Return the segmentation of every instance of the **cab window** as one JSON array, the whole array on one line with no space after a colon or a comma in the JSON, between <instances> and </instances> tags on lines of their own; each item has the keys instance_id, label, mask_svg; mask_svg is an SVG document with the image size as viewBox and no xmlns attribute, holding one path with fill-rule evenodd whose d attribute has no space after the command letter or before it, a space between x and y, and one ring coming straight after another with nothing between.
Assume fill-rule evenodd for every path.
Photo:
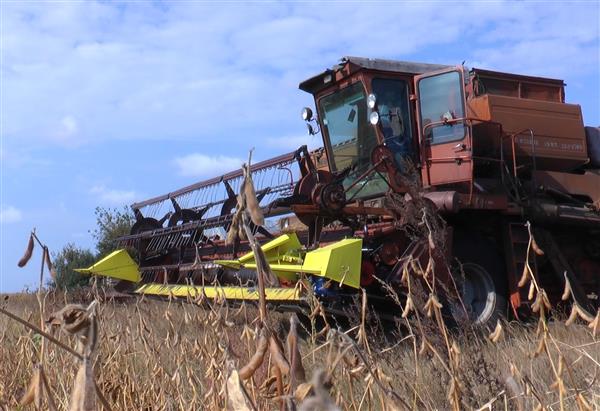
<instances>
[{"instance_id":1,"label":"cab window","mask_svg":"<svg viewBox=\"0 0 600 411\"><path fill-rule=\"evenodd\" d=\"M381 128L384 136L385 143L394 153L399 166L401 165L401 159L408 159L413 157L413 142L412 129L410 121L409 98L409 91L407 82L403 80L393 79L385 79L377 78L372 81L372 89L377 99L377 107L380 117Z\"/></svg>"},{"instance_id":2,"label":"cab window","mask_svg":"<svg viewBox=\"0 0 600 411\"><path fill-rule=\"evenodd\" d=\"M460 140L465 137L466 129L463 121L453 121L464 117L464 111L461 80L458 71L453 71L427 77L421 78L418 83L420 117L422 130L425 141L433 145L453 141ZM428 126L432 123L439 123L434 125Z\"/></svg>"},{"instance_id":3,"label":"cab window","mask_svg":"<svg viewBox=\"0 0 600 411\"><path fill-rule=\"evenodd\" d=\"M368 112L366 102L366 94L362 83L358 82L324 97L320 99L318 104L323 126L325 128L331 150L330 163L333 171L351 170L343 183L347 188L371 166L371 154L377 143L374 127L368 122ZM387 190L387 185L379 175L373 174L366 179L353 187L347 194L349 198L359 198L379 194Z\"/></svg>"}]
</instances>

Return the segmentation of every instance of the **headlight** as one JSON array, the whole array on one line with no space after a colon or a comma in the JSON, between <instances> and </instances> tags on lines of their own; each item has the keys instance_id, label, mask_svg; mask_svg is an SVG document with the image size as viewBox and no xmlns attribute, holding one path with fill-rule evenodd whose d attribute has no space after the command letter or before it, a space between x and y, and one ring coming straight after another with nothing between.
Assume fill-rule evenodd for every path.
<instances>
[{"instance_id":1,"label":"headlight","mask_svg":"<svg viewBox=\"0 0 600 411\"><path fill-rule=\"evenodd\" d=\"M367 96L367 104L368 108L373 109L375 108L377 99L375 94L372 93Z\"/></svg>"},{"instance_id":2,"label":"headlight","mask_svg":"<svg viewBox=\"0 0 600 411\"><path fill-rule=\"evenodd\" d=\"M369 122L373 125L377 125L379 121L380 117L378 112L376 111L374 111L370 113L369 118Z\"/></svg>"},{"instance_id":3,"label":"headlight","mask_svg":"<svg viewBox=\"0 0 600 411\"><path fill-rule=\"evenodd\" d=\"M304 121L308 121L312 120L313 114L312 110L308 107L304 107L302 110L301 114Z\"/></svg>"}]
</instances>

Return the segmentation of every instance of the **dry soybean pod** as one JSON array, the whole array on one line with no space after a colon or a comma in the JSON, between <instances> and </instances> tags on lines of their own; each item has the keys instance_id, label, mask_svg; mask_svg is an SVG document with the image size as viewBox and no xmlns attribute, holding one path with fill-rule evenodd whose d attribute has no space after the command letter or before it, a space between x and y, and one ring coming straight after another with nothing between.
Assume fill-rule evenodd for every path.
<instances>
[{"instance_id":1,"label":"dry soybean pod","mask_svg":"<svg viewBox=\"0 0 600 411\"><path fill-rule=\"evenodd\" d=\"M250 360L245 366L240 369L238 373L240 378L244 380L251 378L252 376L262 363L268 347L268 339L265 333L262 331L257 344L256 352L253 355Z\"/></svg>"},{"instance_id":2,"label":"dry soybean pod","mask_svg":"<svg viewBox=\"0 0 600 411\"><path fill-rule=\"evenodd\" d=\"M19 267L24 267L28 262L31 259L34 247L34 241L33 234L30 234L29 241L26 249L23 256L22 257L19 261L18 264Z\"/></svg>"}]
</instances>

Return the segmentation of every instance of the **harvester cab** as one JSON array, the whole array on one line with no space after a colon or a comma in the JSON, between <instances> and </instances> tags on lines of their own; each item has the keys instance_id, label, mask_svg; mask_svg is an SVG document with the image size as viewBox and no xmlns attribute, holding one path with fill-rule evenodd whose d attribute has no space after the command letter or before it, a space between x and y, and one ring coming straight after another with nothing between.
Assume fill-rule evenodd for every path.
<instances>
[{"instance_id":1,"label":"harvester cab","mask_svg":"<svg viewBox=\"0 0 600 411\"><path fill-rule=\"evenodd\" d=\"M397 192L407 192L399 175L411 174L424 191L446 192L446 203L440 203L441 195L432 195L432 200L442 208L481 208L482 204L491 209L505 209L510 201L524 205L523 200L531 200L535 190L557 190L566 194L575 189L577 198L596 207L600 206L600 191L597 174L593 170L599 165L597 128L584 127L580 106L564 103L564 82L560 80L503 73L460 66L448 66L351 57L344 57L339 64L301 83L300 88L314 96L330 173L346 172L344 183L348 199L367 199L380 196L390 188ZM386 169L375 165L379 162L386 165L392 175L370 172ZM576 182L575 187L567 187L567 181Z\"/></svg>"},{"instance_id":2,"label":"harvester cab","mask_svg":"<svg viewBox=\"0 0 600 411\"><path fill-rule=\"evenodd\" d=\"M448 68L444 66L396 62L347 57L339 65L301 83L300 88L314 96L330 173L346 173L343 181L349 199L367 199L380 196L388 190L392 183L397 189L401 184L393 170L406 172L409 166L420 163L418 129L415 113L414 76L418 74ZM389 176L385 171L392 172Z\"/></svg>"}]
</instances>

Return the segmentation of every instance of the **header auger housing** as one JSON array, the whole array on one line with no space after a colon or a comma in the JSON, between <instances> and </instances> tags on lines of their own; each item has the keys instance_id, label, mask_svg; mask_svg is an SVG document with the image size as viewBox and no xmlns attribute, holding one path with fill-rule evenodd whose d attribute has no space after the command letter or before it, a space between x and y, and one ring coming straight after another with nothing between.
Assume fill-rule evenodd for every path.
<instances>
[{"instance_id":1,"label":"header auger housing","mask_svg":"<svg viewBox=\"0 0 600 411\"><path fill-rule=\"evenodd\" d=\"M361 288L365 288L378 307L391 317L400 314L397 306L385 303L386 285L402 294L402 272L409 260L424 262L429 255L437 279L443 285L455 284L473 321L484 324L499 315L520 316L528 312L528 299L518 284L526 262L533 262L533 276L547 289L552 305L561 305L560 292L569 283L576 304L592 315L598 308L600 289L600 134L597 128L584 127L580 106L566 103L563 80L517 75L473 68L347 57L335 66L302 82L299 88L314 95L316 109L304 108L302 115L313 134L320 130L324 147L311 152L304 148L251 166L258 201L268 221L264 227L252 227L280 283L268 292L272 301L300 304L307 286L332 310L342 307ZM120 239L120 245L136 251L142 285L137 292L162 295L188 295L200 292L235 299L254 299L255 266L244 240L228 247L223 239L231 221L243 175L239 170L132 205L137 219L130 235ZM536 239L541 252L532 252L531 237Z\"/></svg>"}]
</instances>

